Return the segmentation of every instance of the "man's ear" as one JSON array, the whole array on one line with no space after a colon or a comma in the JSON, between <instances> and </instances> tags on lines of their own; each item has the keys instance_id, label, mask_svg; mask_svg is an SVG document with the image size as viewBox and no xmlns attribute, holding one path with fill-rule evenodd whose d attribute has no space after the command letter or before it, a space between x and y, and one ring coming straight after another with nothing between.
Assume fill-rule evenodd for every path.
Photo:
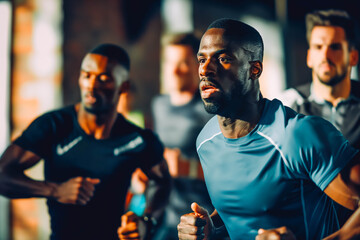
<instances>
[{"instance_id":1,"label":"man's ear","mask_svg":"<svg viewBox=\"0 0 360 240\"><path fill-rule=\"evenodd\" d=\"M258 79L260 76L262 72L263 66L262 67L262 62L258 61L253 61L255 62L251 62L250 73L250 78L253 80Z\"/></svg>"},{"instance_id":2,"label":"man's ear","mask_svg":"<svg viewBox=\"0 0 360 240\"><path fill-rule=\"evenodd\" d=\"M306 63L308 68L312 69L313 65L312 62L312 58L310 49L307 50Z\"/></svg>"},{"instance_id":3,"label":"man's ear","mask_svg":"<svg viewBox=\"0 0 360 240\"><path fill-rule=\"evenodd\" d=\"M350 52L350 61L349 59L350 66L356 66L358 62L359 58L359 54L358 50L354 49L353 48Z\"/></svg>"}]
</instances>

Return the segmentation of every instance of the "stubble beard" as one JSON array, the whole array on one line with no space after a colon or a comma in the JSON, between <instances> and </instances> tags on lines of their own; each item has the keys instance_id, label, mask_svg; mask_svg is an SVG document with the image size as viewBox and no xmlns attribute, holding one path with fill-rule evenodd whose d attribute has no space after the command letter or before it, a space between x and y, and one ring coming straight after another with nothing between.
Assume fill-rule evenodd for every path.
<instances>
[{"instance_id":1,"label":"stubble beard","mask_svg":"<svg viewBox=\"0 0 360 240\"><path fill-rule=\"evenodd\" d=\"M84 110L89 113L95 115L100 115L105 114L111 111L112 108L110 106L106 107L97 107L91 106L93 107L89 107L85 105L84 106Z\"/></svg>"},{"instance_id":2,"label":"stubble beard","mask_svg":"<svg viewBox=\"0 0 360 240\"><path fill-rule=\"evenodd\" d=\"M220 95L222 96L219 96L215 99L211 99L203 100L205 109L208 113L222 115L225 109L228 104L227 97L224 95Z\"/></svg>"},{"instance_id":3,"label":"stubble beard","mask_svg":"<svg viewBox=\"0 0 360 240\"><path fill-rule=\"evenodd\" d=\"M326 80L317 74L317 77L322 84L333 87L334 86L338 84L343 81L346 75L346 73L344 73L340 75L335 75L335 76L327 80Z\"/></svg>"},{"instance_id":4,"label":"stubble beard","mask_svg":"<svg viewBox=\"0 0 360 240\"><path fill-rule=\"evenodd\" d=\"M204 102L204 107L206 111L210 114L218 114L220 112L221 108L221 107L218 103L214 102Z\"/></svg>"}]
</instances>

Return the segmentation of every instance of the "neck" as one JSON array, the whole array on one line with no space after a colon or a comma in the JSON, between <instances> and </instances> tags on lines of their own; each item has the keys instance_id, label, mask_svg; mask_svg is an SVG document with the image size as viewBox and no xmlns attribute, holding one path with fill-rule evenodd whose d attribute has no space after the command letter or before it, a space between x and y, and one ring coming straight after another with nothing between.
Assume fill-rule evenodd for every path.
<instances>
[{"instance_id":1,"label":"neck","mask_svg":"<svg viewBox=\"0 0 360 240\"><path fill-rule=\"evenodd\" d=\"M324 84L318 80L314 75L313 77L314 81L313 82L313 89L317 97L319 97L329 102L334 106L338 106L337 105L341 100L346 99L349 97L351 89L351 81L349 76L346 77L340 82L334 86L331 86Z\"/></svg>"},{"instance_id":2,"label":"neck","mask_svg":"<svg viewBox=\"0 0 360 240\"><path fill-rule=\"evenodd\" d=\"M82 103L80 103L75 106L76 112L77 110L78 121L80 126L87 135L92 136L96 139L105 139L110 137L111 130L113 126L117 116L117 113L115 107L114 110L106 113L100 114L93 114L86 111L81 104Z\"/></svg>"},{"instance_id":3,"label":"neck","mask_svg":"<svg viewBox=\"0 0 360 240\"><path fill-rule=\"evenodd\" d=\"M179 106L184 105L190 102L192 99L194 95L196 90L188 90L184 91L173 91L169 93L170 99L171 104L175 106Z\"/></svg>"},{"instance_id":4,"label":"neck","mask_svg":"<svg viewBox=\"0 0 360 240\"><path fill-rule=\"evenodd\" d=\"M264 108L265 102L261 99L254 104L250 108L242 112L246 112L246 116L232 117L225 117L217 115L221 131L226 138L230 138L234 139L243 137L250 133L253 130L260 120Z\"/></svg>"}]
</instances>

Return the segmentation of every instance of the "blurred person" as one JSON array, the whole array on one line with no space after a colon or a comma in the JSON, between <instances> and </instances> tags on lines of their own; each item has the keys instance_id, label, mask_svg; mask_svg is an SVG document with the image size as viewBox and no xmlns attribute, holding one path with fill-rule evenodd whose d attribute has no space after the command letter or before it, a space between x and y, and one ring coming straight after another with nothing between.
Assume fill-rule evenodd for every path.
<instances>
[{"instance_id":1,"label":"blurred person","mask_svg":"<svg viewBox=\"0 0 360 240\"><path fill-rule=\"evenodd\" d=\"M135 102L136 98L137 90L136 86L134 84L130 84L130 85L127 90L123 91L120 96L119 101L117 108L117 111L123 115L126 119L138 126L142 128L145 128L145 124L144 115L140 110L134 109Z\"/></svg>"},{"instance_id":2,"label":"blurred person","mask_svg":"<svg viewBox=\"0 0 360 240\"><path fill-rule=\"evenodd\" d=\"M199 86L202 99L208 112L216 115L203 128L197 139L197 149L203 169L207 188L215 209L211 216L204 207L196 203L191 204L193 212L182 216L178 228L179 239L212 239L222 232L224 226L232 239L321 239L334 233L329 239L335 239L350 231L360 237L357 229L360 225L360 220L341 229L339 225L333 203L336 201L350 209L358 208L360 189L360 154L331 123L319 117L299 114L276 99L270 100L263 97L260 91L259 79L263 69L262 61L264 48L262 38L256 29L242 22L230 19L220 19L211 23L201 39L198 55L200 82Z\"/></svg>"},{"instance_id":3,"label":"blurred person","mask_svg":"<svg viewBox=\"0 0 360 240\"><path fill-rule=\"evenodd\" d=\"M331 122L349 141L353 147L360 149L360 82L350 79L352 67L357 65L358 61L357 38L357 33L355 23L348 13L342 10L331 10L319 10L306 14L306 34L309 47L307 54L307 65L312 71L312 82L287 90L280 98L284 104L303 114L319 116ZM339 210L339 215L342 225L352 213L340 207Z\"/></svg>"},{"instance_id":4,"label":"blurred person","mask_svg":"<svg viewBox=\"0 0 360 240\"><path fill-rule=\"evenodd\" d=\"M170 176L168 172L166 163L163 158L163 146L154 134L149 130L144 130L128 122L122 115L117 113L117 106L120 94L129 86L128 78L130 66L130 60L125 50L114 44L101 44L86 54L81 65L80 75L78 80L81 93L81 102L76 104L43 114L33 121L30 125L5 151L0 160L0 194L10 198L21 198L42 197L46 198L51 221L51 239L118 239L117 228L121 224L120 220L124 210L125 197L129 186L131 175L136 168L140 167L147 176L152 185L149 191L145 221L160 214L168 196ZM38 163L43 158L44 164L45 181L40 181L29 178L24 171ZM151 230L143 228L142 237Z\"/></svg>"},{"instance_id":5,"label":"blurred person","mask_svg":"<svg viewBox=\"0 0 360 240\"><path fill-rule=\"evenodd\" d=\"M146 206L145 193L148 181L147 175L143 173L139 167L132 174L130 186L128 192L125 203L125 211L131 211L139 216L143 216ZM120 94L119 102L116 110L120 113L128 120L132 123L142 128L146 127L145 126L144 121L144 117L141 111L133 110L136 97L136 88L134 84L131 84L129 88L124 91Z\"/></svg>"},{"instance_id":6,"label":"blurred person","mask_svg":"<svg viewBox=\"0 0 360 240\"><path fill-rule=\"evenodd\" d=\"M154 125L154 131L158 134L160 139L165 146L164 157L168 164L170 173L173 179L173 185L163 219L153 238L155 240L161 240L165 239L169 240L178 239L177 229L177 225L181 216L186 213L188 207L194 199L209 209L213 209L206 187L203 177L202 169L197 154L195 145L197 136L205 123L213 116L205 111L198 89L197 63L196 56L200 41L193 33L177 33L165 35L162 40L163 72L164 83L168 94L163 94L155 97L152 103L152 113Z\"/></svg>"}]
</instances>

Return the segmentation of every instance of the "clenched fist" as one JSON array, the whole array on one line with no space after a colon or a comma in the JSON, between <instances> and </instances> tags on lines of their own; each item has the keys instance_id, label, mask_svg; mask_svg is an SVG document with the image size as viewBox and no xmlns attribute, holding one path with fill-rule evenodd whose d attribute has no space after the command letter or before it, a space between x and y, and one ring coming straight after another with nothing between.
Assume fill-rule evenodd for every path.
<instances>
[{"instance_id":1,"label":"clenched fist","mask_svg":"<svg viewBox=\"0 0 360 240\"><path fill-rule=\"evenodd\" d=\"M182 216L178 225L178 236L180 240L195 239L201 239L208 240L212 238L213 232L215 228L209 214L207 210L200 206L196 203L192 203L191 208L194 212L186 214Z\"/></svg>"},{"instance_id":2,"label":"clenched fist","mask_svg":"<svg viewBox=\"0 0 360 240\"><path fill-rule=\"evenodd\" d=\"M118 229L118 235L120 240L130 240L128 239L136 240L140 240L139 227L139 218L136 214L131 211L129 211L121 217L121 225Z\"/></svg>"},{"instance_id":3,"label":"clenched fist","mask_svg":"<svg viewBox=\"0 0 360 240\"><path fill-rule=\"evenodd\" d=\"M279 228L273 229L269 229L267 230L263 229L259 229L258 234L256 237L256 240L296 240L296 238L292 232L286 227L284 226Z\"/></svg>"},{"instance_id":4,"label":"clenched fist","mask_svg":"<svg viewBox=\"0 0 360 240\"><path fill-rule=\"evenodd\" d=\"M80 177L76 177L70 179L67 181L57 185L54 189L52 193L52 197L56 199L58 202L66 204L71 204L86 205L90 200L94 196L95 186L100 183L99 179L86 178Z\"/></svg>"}]
</instances>

